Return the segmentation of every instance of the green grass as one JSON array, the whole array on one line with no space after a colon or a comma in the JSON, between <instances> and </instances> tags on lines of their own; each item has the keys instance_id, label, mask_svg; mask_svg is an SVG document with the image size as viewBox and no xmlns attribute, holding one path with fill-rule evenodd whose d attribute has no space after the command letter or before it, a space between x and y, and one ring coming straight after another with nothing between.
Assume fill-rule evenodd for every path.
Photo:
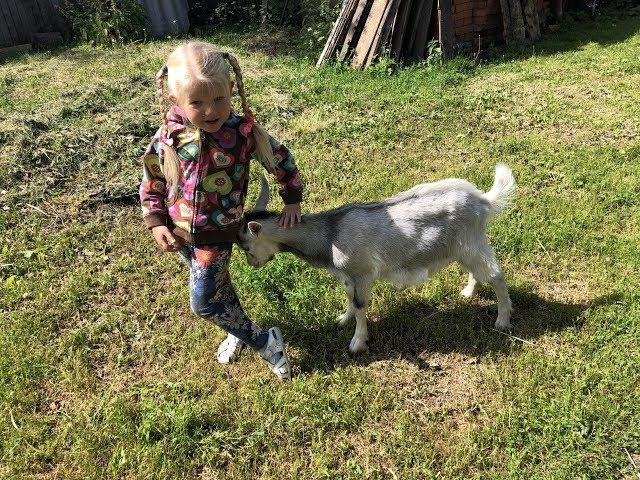
<instances>
[{"instance_id":1,"label":"green grass","mask_svg":"<svg viewBox=\"0 0 640 480\"><path fill-rule=\"evenodd\" d=\"M297 375L291 383L279 384L251 352L231 367L216 364L215 350L224 333L189 312L186 272L175 258L157 252L134 204L95 201L136 191L140 172L139 155L158 123L152 77L176 40L99 50L83 47L16 57L0 67L0 478L402 479L459 478L634 479L627 451L640 463L640 124L640 19L603 16L598 20L568 24L530 51L505 55L477 66L461 58L441 67L390 68L386 62L362 73L336 67L313 68L313 55L291 39L256 38L224 32L205 38L238 54L245 72L248 94L260 120L293 150L307 185L305 211L315 211L353 201L381 198L419 183L451 176L465 177L487 190L498 160L512 166L519 186L514 207L492 224L489 235L508 277L514 306L515 339L494 332L495 298L487 287L470 302L458 298L466 277L457 267L448 268L424 286L406 289L377 284L370 311L370 353L353 359L347 349L352 327L340 332L334 323L345 302L337 281L285 254L258 271L249 268L240 254L235 256L231 272L246 310L262 324L282 327Z\"/></svg>"}]
</instances>

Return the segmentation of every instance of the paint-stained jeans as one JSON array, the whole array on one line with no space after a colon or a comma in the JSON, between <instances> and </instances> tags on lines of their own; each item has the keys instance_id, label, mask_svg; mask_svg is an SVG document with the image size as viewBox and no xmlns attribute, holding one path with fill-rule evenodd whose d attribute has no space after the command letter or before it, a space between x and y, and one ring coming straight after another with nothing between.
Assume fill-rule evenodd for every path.
<instances>
[{"instance_id":1,"label":"paint-stained jeans","mask_svg":"<svg viewBox=\"0 0 640 480\"><path fill-rule=\"evenodd\" d=\"M230 279L228 271L232 248L232 242L204 245L198 245L186 244L179 252L183 260L190 268L190 304L194 313L213 322L227 332L237 337L254 349L259 349L267 342L268 332L250 320L244 313Z\"/></svg>"}]
</instances>

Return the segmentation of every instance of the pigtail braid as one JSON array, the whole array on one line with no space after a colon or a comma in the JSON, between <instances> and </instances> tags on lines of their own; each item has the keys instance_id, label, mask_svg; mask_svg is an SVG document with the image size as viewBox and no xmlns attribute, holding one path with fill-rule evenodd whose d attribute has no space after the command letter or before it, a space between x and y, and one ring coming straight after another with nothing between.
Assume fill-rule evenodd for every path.
<instances>
[{"instance_id":1,"label":"pigtail braid","mask_svg":"<svg viewBox=\"0 0 640 480\"><path fill-rule=\"evenodd\" d=\"M257 160L271 170L274 169L276 164L267 131L258 123L254 123L253 134L256 145L255 151ZM248 105L246 93L244 86L241 68L236 57L230 53L224 52L223 56L230 64L235 74L236 84L244 116L248 119L253 118L253 114Z\"/></svg>"},{"instance_id":2,"label":"pigtail braid","mask_svg":"<svg viewBox=\"0 0 640 480\"><path fill-rule=\"evenodd\" d=\"M167 65L163 65L156 75L156 82L157 96L162 123L160 134L160 142L159 153L161 149L163 156L159 155L161 171L165 177L167 185L167 189L171 186L176 184L178 180L179 170L179 160L176 152L174 148L163 141L167 139L168 131L168 112L166 106L166 97L164 93L164 79L168 74L168 69Z\"/></svg>"}]
</instances>

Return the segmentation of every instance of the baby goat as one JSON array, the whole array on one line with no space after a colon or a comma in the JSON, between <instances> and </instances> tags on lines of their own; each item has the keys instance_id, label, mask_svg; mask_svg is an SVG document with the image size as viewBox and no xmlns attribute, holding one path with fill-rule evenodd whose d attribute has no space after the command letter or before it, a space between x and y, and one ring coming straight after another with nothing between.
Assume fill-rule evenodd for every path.
<instances>
[{"instance_id":1,"label":"baby goat","mask_svg":"<svg viewBox=\"0 0 640 480\"><path fill-rule=\"evenodd\" d=\"M507 165L497 164L494 183L489 192L483 193L470 183L461 179L450 179L419 185L382 201L350 204L329 211L303 216L301 224L287 230L278 226L279 213L265 211L269 194L265 179L254 211L246 213L244 227L239 231L237 242L245 252L250 266L261 267L278 252L290 252L314 266L324 268L344 283L348 301L348 310L338 318L339 325L344 326L355 316L357 328L348 348L354 353L369 349L366 313L373 281L383 278L397 284L411 285L421 283L451 262L456 261L469 272L468 284L460 293L466 298L472 295L478 282L490 282L497 296L499 313L494 327L501 330L510 329L511 303L503 273L486 236L487 221L506 208L516 185L511 170Z\"/></svg>"}]
</instances>

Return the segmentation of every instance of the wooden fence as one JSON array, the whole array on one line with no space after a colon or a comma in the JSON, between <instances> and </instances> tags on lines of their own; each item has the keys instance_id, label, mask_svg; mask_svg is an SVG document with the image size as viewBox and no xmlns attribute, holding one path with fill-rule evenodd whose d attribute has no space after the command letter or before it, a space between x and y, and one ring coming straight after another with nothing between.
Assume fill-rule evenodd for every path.
<instances>
[{"instance_id":1,"label":"wooden fence","mask_svg":"<svg viewBox=\"0 0 640 480\"><path fill-rule=\"evenodd\" d=\"M55 8L55 4L59 3L59 0L0 0L0 48L31 43L33 33L60 31L63 27L62 21Z\"/></svg>"}]
</instances>

